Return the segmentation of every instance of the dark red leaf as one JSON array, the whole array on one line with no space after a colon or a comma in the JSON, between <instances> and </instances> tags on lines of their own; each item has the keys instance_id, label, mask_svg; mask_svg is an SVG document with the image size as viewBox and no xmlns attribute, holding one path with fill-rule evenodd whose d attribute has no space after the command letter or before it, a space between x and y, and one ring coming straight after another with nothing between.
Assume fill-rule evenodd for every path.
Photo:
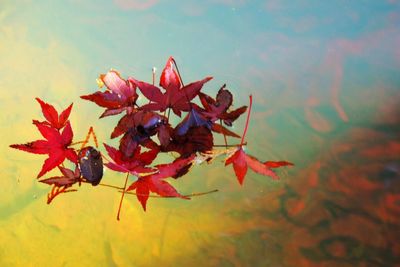
<instances>
[{"instance_id":1,"label":"dark red leaf","mask_svg":"<svg viewBox=\"0 0 400 267\"><path fill-rule=\"evenodd\" d=\"M125 115L121 118L111 134L111 139L115 138L125 133L130 129L135 127L135 123L134 119L135 113L130 113L132 114L127 114Z\"/></svg>"},{"instance_id":2,"label":"dark red leaf","mask_svg":"<svg viewBox=\"0 0 400 267\"><path fill-rule=\"evenodd\" d=\"M174 59L170 57L167 62L162 72L160 79L160 86L164 88L166 90L172 91L176 91L180 89L181 85L178 74L175 68Z\"/></svg>"},{"instance_id":3,"label":"dark red leaf","mask_svg":"<svg viewBox=\"0 0 400 267\"><path fill-rule=\"evenodd\" d=\"M84 95L80 98L91 101L95 103L99 106L104 107L111 109L116 109L120 108L122 104L121 97L121 96L116 93L109 91L102 92L98 91L94 93L89 95Z\"/></svg>"},{"instance_id":4,"label":"dark red leaf","mask_svg":"<svg viewBox=\"0 0 400 267\"><path fill-rule=\"evenodd\" d=\"M222 119L227 126L232 126L232 122L233 122L239 118L247 109L247 106L243 106L239 108L229 112L225 112L221 114L220 114L219 118Z\"/></svg>"},{"instance_id":5,"label":"dark red leaf","mask_svg":"<svg viewBox=\"0 0 400 267\"><path fill-rule=\"evenodd\" d=\"M158 138L160 142L160 145L165 148L166 147L169 145L171 139L171 135L173 130L171 126L169 124L167 125L162 125L159 127L158 134Z\"/></svg>"},{"instance_id":6,"label":"dark red leaf","mask_svg":"<svg viewBox=\"0 0 400 267\"><path fill-rule=\"evenodd\" d=\"M137 146L132 157L127 159L120 150L118 150L111 146L104 144L104 148L105 147L108 154L113 161L114 162L109 162L103 165L113 170L120 172L129 173L135 176L139 176L148 173L152 173L154 170L151 168L145 166L150 164L155 157L152 153L155 152L148 152L140 153L140 146Z\"/></svg>"},{"instance_id":7,"label":"dark red leaf","mask_svg":"<svg viewBox=\"0 0 400 267\"><path fill-rule=\"evenodd\" d=\"M233 111L229 111L230 106L231 106L233 101L233 97L231 93L228 89L225 89L225 85L223 85L218 92L215 100L211 97L203 93L199 93L200 100L205 110L206 111L202 111L202 114L213 122L219 120L223 120L226 125L231 126L233 121L234 121L242 114L246 111L247 107L243 106Z\"/></svg>"},{"instance_id":8,"label":"dark red leaf","mask_svg":"<svg viewBox=\"0 0 400 267\"><path fill-rule=\"evenodd\" d=\"M232 104L233 100L233 96L231 92L229 90L225 89L226 85L224 84L219 90L216 97L216 103L218 103L218 105L223 107L225 108L225 112Z\"/></svg>"},{"instance_id":9,"label":"dark red leaf","mask_svg":"<svg viewBox=\"0 0 400 267\"><path fill-rule=\"evenodd\" d=\"M76 182L75 179L71 179L64 176L56 176L54 177L53 177L41 180L39 182L45 183L49 185L54 185L58 187L65 186L70 186L74 184Z\"/></svg>"},{"instance_id":10,"label":"dark red leaf","mask_svg":"<svg viewBox=\"0 0 400 267\"><path fill-rule=\"evenodd\" d=\"M180 117L181 111L189 111L191 107L189 102L195 97L196 97L205 83L212 79L212 77L208 77L204 79L190 84L184 87L179 90L169 90L162 94L160 89L152 85L145 82L138 81L136 82L139 89L149 100L153 102L142 107L145 110L157 110L163 112L168 108L172 108L173 112Z\"/></svg>"},{"instance_id":11,"label":"dark red leaf","mask_svg":"<svg viewBox=\"0 0 400 267\"><path fill-rule=\"evenodd\" d=\"M108 108L101 114L99 118L103 118L108 116L117 115L121 113L126 110L128 109L125 107L122 108L118 108L112 109L113 108Z\"/></svg>"},{"instance_id":12,"label":"dark red leaf","mask_svg":"<svg viewBox=\"0 0 400 267\"><path fill-rule=\"evenodd\" d=\"M183 196L177 192L177 191L174 187L164 180L165 178L172 177L179 175L183 170L187 170L192 164L194 156L182 159L178 159L173 162L169 164L163 164L155 166L159 172L141 177L128 187L127 191L136 190L136 195L142 206L146 212L146 205L150 191L164 197L177 197L181 198L188 199L188 197Z\"/></svg>"},{"instance_id":13,"label":"dark red leaf","mask_svg":"<svg viewBox=\"0 0 400 267\"><path fill-rule=\"evenodd\" d=\"M59 166L60 171L62 172L63 176L58 176L40 180L40 182L45 183L50 185L54 185L58 187L65 186L69 187L70 186L79 181L80 176L80 172L78 166L76 166L75 171L70 170L70 169Z\"/></svg>"},{"instance_id":14,"label":"dark red leaf","mask_svg":"<svg viewBox=\"0 0 400 267\"><path fill-rule=\"evenodd\" d=\"M162 151L174 151L179 153L182 157L186 157L190 156L194 153L199 152L207 152L212 150L213 144L213 137L211 132L208 128L204 126L198 127L192 127L188 130L186 134L182 135L179 135L174 132L171 140L169 144L166 148L162 148Z\"/></svg>"},{"instance_id":15,"label":"dark red leaf","mask_svg":"<svg viewBox=\"0 0 400 267\"><path fill-rule=\"evenodd\" d=\"M219 124L213 122L211 130L218 133L224 134L224 135L233 137L240 138L240 136L226 128Z\"/></svg>"},{"instance_id":16,"label":"dark red leaf","mask_svg":"<svg viewBox=\"0 0 400 267\"><path fill-rule=\"evenodd\" d=\"M194 109L191 109L184 119L176 126L175 131L177 135L182 135L186 134L191 127L195 127L204 126L208 128L212 127L211 126L211 123Z\"/></svg>"},{"instance_id":17,"label":"dark red leaf","mask_svg":"<svg viewBox=\"0 0 400 267\"><path fill-rule=\"evenodd\" d=\"M144 82L135 80L135 83L144 96L148 99L154 102L158 103L162 103L164 100L164 96L160 89L157 87L151 84Z\"/></svg>"}]
</instances>

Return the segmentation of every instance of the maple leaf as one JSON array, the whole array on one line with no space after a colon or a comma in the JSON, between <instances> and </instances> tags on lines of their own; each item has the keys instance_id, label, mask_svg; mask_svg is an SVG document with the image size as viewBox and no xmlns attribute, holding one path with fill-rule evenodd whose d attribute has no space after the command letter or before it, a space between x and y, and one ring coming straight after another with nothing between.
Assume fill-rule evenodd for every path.
<instances>
[{"instance_id":1,"label":"maple leaf","mask_svg":"<svg viewBox=\"0 0 400 267\"><path fill-rule=\"evenodd\" d=\"M203 93L199 92L199 97L203 106L206 110L202 114L213 122L220 120L224 121L225 125L232 126L232 122L234 121L242 114L247 110L247 106L243 106L239 108L229 112L230 105L231 106L233 101L233 97L231 93L228 89L225 89L226 85L224 84L219 90L215 100L211 97Z\"/></svg>"},{"instance_id":2,"label":"maple leaf","mask_svg":"<svg viewBox=\"0 0 400 267\"><path fill-rule=\"evenodd\" d=\"M171 185L163 179L170 177L176 178L177 176L181 176L186 173L192 164L193 163L194 155L190 157L182 159L178 159L173 162L169 164L161 164L155 166L158 171L157 173L152 174L140 177L133 183L128 187L127 191L136 190L136 195L145 212L146 210L146 204L149 197L150 191L164 197L176 197L186 199L190 198L183 196Z\"/></svg>"},{"instance_id":3,"label":"maple leaf","mask_svg":"<svg viewBox=\"0 0 400 267\"><path fill-rule=\"evenodd\" d=\"M205 126L197 126L195 127L190 127L185 134L181 135L177 133L177 130L174 130L173 134L171 135L171 139L169 143L166 147L161 147L162 151L167 152L174 151L180 154L182 158L188 157L197 152L207 152L212 150L213 146L213 137L211 132L209 128Z\"/></svg>"},{"instance_id":4,"label":"maple leaf","mask_svg":"<svg viewBox=\"0 0 400 267\"><path fill-rule=\"evenodd\" d=\"M118 172L129 173L135 176L139 176L150 173L154 172L154 169L145 166L152 163L152 162L156 157L159 151L154 149L141 153L141 147L137 146L131 158L127 159L122 153L121 151L111 146L104 144L104 148L105 147L108 154L113 161L114 162L108 162L103 164L110 169Z\"/></svg>"},{"instance_id":5,"label":"maple leaf","mask_svg":"<svg viewBox=\"0 0 400 267\"><path fill-rule=\"evenodd\" d=\"M285 161L278 161L276 162L272 161L268 161L263 163L256 158L252 156L245 153L243 149L244 140L245 138L249 123L252 104L252 97L250 94L250 103L245 126L240 145L237 147L236 151L227 157L225 161L225 165L229 165L232 164L237 178L240 185L243 185L244 179L249 167L255 172L265 176L269 176L275 179L280 179L271 168L275 168L283 166L293 165L292 163Z\"/></svg>"},{"instance_id":6,"label":"maple leaf","mask_svg":"<svg viewBox=\"0 0 400 267\"><path fill-rule=\"evenodd\" d=\"M148 83L130 78L130 81L136 85L145 97L152 102L141 107L145 110L159 111L164 112L167 108L171 108L176 115L181 116L181 111L188 111L191 109L191 105L190 101L197 96L205 83L212 79L212 77L206 77L205 79L191 83L183 87L178 74L174 68L173 68L175 60L170 56L162 73L160 80L160 86L165 89L165 93L162 92L160 88Z\"/></svg>"},{"instance_id":7,"label":"maple leaf","mask_svg":"<svg viewBox=\"0 0 400 267\"><path fill-rule=\"evenodd\" d=\"M249 166L254 172L265 176L269 176L274 179L280 179L276 174L271 168L275 168L283 166L293 165L292 163L284 161L280 161L276 162L270 161L263 163L256 158L252 156L245 153L241 146L236 151L227 158L225 162L225 165L233 164L233 167L239 183L242 185Z\"/></svg>"},{"instance_id":8,"label":"maple leaf","mask_svg":"<svg viewBox=\"0 0 400 267\"><path fill-rule=\"evenodd\" d=\"M179 76L176 69L175 68L175 60L171 56L167 61L167 62L164 68L160 77L160 81L159 85L166 90L171 91L178 91L181 87L181 82Z\"/></svg>"},{"instance_id":9,"label":"maple leaf","mask_svg":"<svg viewBox=\"0 0 400 267\"><path fill-rule=\"evenodd\" d=\"M269 168L278 168L284 166L294 166L294 164L290 162L284 161L267 161L263 163L263 164Z\"/></svg>"},{"instance_id":10,"label":"maple leaf","mask_svg":"<svg viewBox=\"0 0 400 267\"><path fill-rule=\"evenodd\" d=\"M167 124L167 119L164 117L154 112L150 111L145 111L141 110L136 112L127 114L121 118L111 134L111 138L114 138L124 134L120 141L119 149L125 157L130 157L135 149L140 144L151 149L156 149L157 145L149 138L156 134L159 129L159 127Z\"/></svg>"},{"instance_id":11,"label":"maple leaf","mask_svg":"<svg viewBox=\"0 0 400 267\"><path fill-rule=\"evenodd\" d=\"M10 147L31 153L38 154L48 154L48 157L45 161L40 172L36 178L39 178L49 171L61 164L66 158L74 163L78 163L78 158L76 153L74 149L68 147L72 142L73 134L71 126L69 121L67 121L66 125L61 133L56 129L48 125L48 123L36 121L34 119L33 123L38 129L42 135L46 140L39 140L31 142L24 144L18 144L10 145Z\"/></svg>"},{"instance_id":12,"label":"maple leaf","mask_svg":"<svg viewBox=\"0 0 400 267\"><path fill-rule=\"evenodd\" d=\"M157 133L157 128L162 125L166 124L167 119L163 116L151 111L140 110L135 112L124 115L119 121L117 125L111 134L112 139L117 137L131 130L135 131L138 136L138 140L145 137L149 137Z\"/></svg>"},{"instance_id":13,"label":"maple leaf","mask_svg":"<svg viewBox=\"0 0 400 267\"><path fill-rule=\"evenodd\" d=\"M60 176L57 176L44 179L43 179L38 182L46 183L44 184L54 185L58 187L66 186L69 187L73 185L74 183L79 182L79 179L81 175L78 165L76 165L75 170L74 172L70 169L59 166L58 167L61 172L64 175Z\"/></svg>"},{"instance_id":14,"label":"maple leaf","mask_svg":"<svg viewBox=\"0 0 400 267\"><path fill-rule=\"evenodd\" d=\"M171 108L176 115L181 116L181 111L189 111L191 107L190 102L194 97L196 97L205 83L212 79L210 76L204 79L193 83L191 83L176 91L167 91L163 94L159 88L153 85L140 81L136 81L137 86L144 96L152 102L141 107L144 108L142 109L164 112L167 108Z\"/></svg>"},{"instance_id":15,"label":"maple leaf","mask_svg":"<svg viewBox=\"0 0 400 267\"><path fill-rule=\"evenodd\" d=\"M200 109L195 106L196 108L191 109L185 117L175 128L175 134L179 136L185 135L188 131L190 129L193 127L199 127L203 126L215 132L221 133L225 135L239 138L240 136L233 132L227 129L221 125L211 122L210 120L204 117L201 113L196 110ZM212 136L211 134L211 138L212 140Z\"/></svg>"},{"instance_id":16,"label":"maple leaf","mask_svg":"<svg viewBox=\"0 0 400 267\"><path fill-rule=\"evenodd\" d=\"M203 116L196 111L196 109L191 109L184 119L175 127L176 134L179 135L183 135L187 133L190 128L204 126L210 129L211 127L211 122L209 121Z\"/></svg>"},{"instance_id":17,"label":"maple leaf","mask_svg":"<svg viewBox=\"0 0 400 267\"><path fill-rule=\"evenodd\" d=\"M68 120L72 107L73 104L70 104L66 109L62 111L60 115L58 113L54 107L54 106L43 101L39 98L36 98L36 99L40 105L42 110L42 112L46 120L44 123L54 128L59 129L63 128L66 124Z\"/></svg>"},{"instance_id":18,"label":"maple leaf","mask_svg":"<svg viewBox=\"0 0 400 267\"><path fill-rule=\"evenodd\" d=\"M99 91L89 95L84 95L80 97L83 99L88 100L93 102L102 107L106 107L106 111L99 118L118 114L125 110L131 111L133 108L138 97L136 93L136 88L135 84L125 80L121 78L120 74L116 70L112 70L107 73L100 75L99 79L101 82L101 87L104 83L107 89L103 92Z\"/></svg>"}]
</instances>

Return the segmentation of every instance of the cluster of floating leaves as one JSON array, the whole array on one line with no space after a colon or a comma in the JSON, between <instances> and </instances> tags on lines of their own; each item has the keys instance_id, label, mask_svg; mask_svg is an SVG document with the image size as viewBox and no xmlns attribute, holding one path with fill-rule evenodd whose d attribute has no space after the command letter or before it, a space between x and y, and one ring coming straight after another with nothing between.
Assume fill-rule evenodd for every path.
<instances>
[{"instance_id":1,"label":"cluster of floating leaves","mask_svg":"<svg viewBox=\"0 0 400 267\"><path fill-rule=\"evenodd\" d=\"M245 139L250 117L253 96L249 96L250 101L245 128L241 136L229 129L238 118L247 111L247 105L232 110L233 94L223 85L214 98L201 91L203 87L213 77L208 77L190 84L184 85L175 60L170 56L162 72L159 84L161 88L154 85L154 71L152 84L132 78L124 79L114 69L98 78L99 87L106 90L80 97L92 102L105 109L100 118L124 114L111 133L110 139L120 138L118 148L103 143L108 156L103 155L98 149L97 139L91 126L85 141L73 142L73 133L69 117L72 108L72 104L59 114L53 106L36 97L41 107L45 121L32 120L44 139L22 144L15 144L10 147L31 153L48 155L37 177L41 182L52 186L47 203L51 203L54 198L62 193L77 191L72 186L90 182L93 186L99 185L103 175L103 166L117 172L126 173L125 183L123 187L115 187L122 193L118 215L118 220L124 194L128 192L136 195L144 210L151 192L161 197L173 197L188 199L194 195L182 195L166 180L170 178L177 179L188 173L193 165L205 162L209 163L218 156L225 156L225 165L232 165L239 183L243 184L248 168L257 173L277 179L278 177L272 169L293 164L286 161L269 161L263 162L245 152L243 148L246 144ZM177 155L171 162L155 165L151 165L160 153L173 153ZM222 149L214 143L214 134L222 134L225 142ZM61 175L48 178L41 178L48 172L58 167ZM227 137L241 138L239 144L229 145ZM175 125L171 124L171 111L179 118L184 117ZM149 101L143 105L138 104L139 92ZM90 136L94 137L96 148L87 145ZM66 158L74 165L71 169L64 166ZM133 184L127 184L129 175L135 177ZM193 102L198 96L201 106Z\"/></svg>"}]
</instances>

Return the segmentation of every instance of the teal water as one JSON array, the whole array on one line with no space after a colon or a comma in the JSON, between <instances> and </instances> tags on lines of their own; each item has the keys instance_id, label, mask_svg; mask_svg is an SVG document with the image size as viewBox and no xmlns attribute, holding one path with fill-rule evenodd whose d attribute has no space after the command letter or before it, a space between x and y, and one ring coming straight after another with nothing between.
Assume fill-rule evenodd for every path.
<instances>
[{"instance_id":1,"label":"teal water","mask_svg":"<svg viewBox=\"0 0 400 267\"><path fill-rule=\"evenodd\" d=\"M241 1L210 0L201 2L115 0L111 1L16 1L0 0L0 98L2 105L0 116L1 137L0 184L0 266L341 266L399 266L400 172L400 2L395 0L381 1ZM74 102L71 120L76 141L84 138L90 126L94 126L99 141L115 144L108 137L119 117L96 120L103 111L78 96L97 91L96 77L112 68L120 71L123 77L131 76L151 82L151 68L156 67L158 77L169 56L175 56L185 83L209 76L215 77L203 89L213 96L224 82L233 91L235 108L247 104L249 93L255 98L247 141L247 151L262 160L287 160L295 163L295 167L279 169L279 182L253 173L247 175L244 186L239 186L232 170L218 160L211 165L195 166L188 176L172 183L183 193L201 192L216 189L220 192L185 201L173 199L149 199L147 213L143 212L135 197L128 196L124 201L120 222L115 220L120 195L113 189L83 186L76 192L60 196L50 206L45 203L49 188L35 179L44 158L10 149L8 145L40 139L30 120L42 117L34 98L39 97L61 109ZM125 176L106 171L104 179L107 183L122 184ZM234 131L241 132L245 122L243 117L235 125Z\"/></svg>"}]
</instances>

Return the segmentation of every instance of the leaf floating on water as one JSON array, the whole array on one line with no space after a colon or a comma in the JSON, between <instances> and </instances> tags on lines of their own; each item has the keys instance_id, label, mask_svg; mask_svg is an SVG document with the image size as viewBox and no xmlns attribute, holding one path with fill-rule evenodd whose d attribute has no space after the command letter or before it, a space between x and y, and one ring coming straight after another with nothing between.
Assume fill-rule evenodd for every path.
<instances>
[{"instance_id":1,"label":"leaf floating on water","mask_svg":"<svg viewBox=\"0 0 400 267\"><path fill-rule=\"evenodd\" d=\"M248 110L246 105L232 110L234 96L224 85L218 90L215 99L202 91L204 85L213 78L209 77L184 85L175 58L169 57L159 79L159 87L155 86L155 67L152 72L152 84L130 77L124 80L118 71L112 70L99 76L97 83L101 90L80 97L104 108L100 118L122 114L116 126L110 130L110 139L119 138L119 148L104 144L107 155L98 151L96 161L86 153L94 147L86 146L91 135L97 147L97 139L91 126L85 141L73 142L73 131L69 120L72 104L59 114L54 106L36 98L41 107L45 121L32 120L34 124L43 137L43 139L23 144L16 144L9 146L29 153L47 155L38 176L40 182L52 186L46 202L51 203L59 194L76 191L71 187L76 184L93 183L85 176L85 172L91 173L92 167L101 170L103 166L113 171L125 173L126 177L123 187L114 185L100 183L99 185L116 189L122 193L117 216L118 221L125 193L135 194L142 207L146 211L148 199L153 192L158 197L189 199L189 197L216 192L216 190L198 194L184 195L168 182L169 178L177 179L190 173L193 165L198 165L204 162L210 163L222 154L226 156L225 165L232 165L238 181L242 185L249 168L256 173L278 179L272 168L294 165L287 161L261 161L245 152L243 148L249 123L252 104L251 96L245 127L239 144L228 144L228 137L240 138L240 136L224 126L229 126ZM152 164L160 153L177 154L174 160L168 163ZM215 145L213 133L223 134L224 145ZM61 174L46 178L40 177L57 167ZM64 162L66 158L75 164L75 171L64 166ZM137 101L139 96L136 89L148 100L141 106ZM129 175L135 176L136 180L128 186ZM202 107L195 103L198 96ZM78 144L82 145L79 150L74 147ZM226 149L216 150L218 146Z\"/></svg>"}]
</instances>

